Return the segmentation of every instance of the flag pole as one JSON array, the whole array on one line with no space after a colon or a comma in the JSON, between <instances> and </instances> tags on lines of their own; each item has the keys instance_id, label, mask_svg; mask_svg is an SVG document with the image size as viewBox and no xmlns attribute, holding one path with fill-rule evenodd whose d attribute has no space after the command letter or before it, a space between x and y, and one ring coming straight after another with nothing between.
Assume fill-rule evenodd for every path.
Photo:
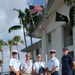
<instances>
[{"instance_id":1,"label":"flag pole","mask_svg":"<svg viewBox=\"0 0 75 75\"><path fill-rule=\"evenodd\" d=\"M48 46L47 37L47 17L46 19L47 15L47 11L46 13L47 9L47 1L45 0L45 8L44 13L45 25L45 34L46 38L45 36L46 39L46 51L48 51L48 47L47 46ZM46 52L46 64L48 60L48 54L47 56L48 52Z\"/></svg>"}]
</instances>

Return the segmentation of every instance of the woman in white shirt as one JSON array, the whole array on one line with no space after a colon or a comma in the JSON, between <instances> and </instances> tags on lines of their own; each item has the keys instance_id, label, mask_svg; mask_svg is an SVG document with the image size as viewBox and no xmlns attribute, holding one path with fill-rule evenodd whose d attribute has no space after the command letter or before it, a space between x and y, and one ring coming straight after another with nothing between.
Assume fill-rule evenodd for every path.
<instances>
[{"instance_id":1,"label":"woman in white shirt","mask_svg":"<svg viewBox=\"0 0 75 75\"><path fill-rule=\"evenodd\" d=\"M34 75L43 75L45 66L45 62L41 60L43 59L42 58L41 54L38 54L37 59L39 60L35 62L33 66L33 71Z\"/></svg>"}]
</instances>

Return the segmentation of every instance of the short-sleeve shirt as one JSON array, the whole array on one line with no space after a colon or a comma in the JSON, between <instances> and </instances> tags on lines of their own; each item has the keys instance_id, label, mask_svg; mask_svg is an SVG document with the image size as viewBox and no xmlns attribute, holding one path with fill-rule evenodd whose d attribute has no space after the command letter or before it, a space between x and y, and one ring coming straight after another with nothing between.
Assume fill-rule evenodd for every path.
<instances>
[{"instance_id":1,"label":"short-sleeve shirt","mask_svg":"<svg viewBox=\"0 0 75 75\"><path fill-rule=\"evenodd\" d=\"M50 71L55 67L57 66L56 72L57 71L59 70L59 60L55 57L54 57L49 60L47 65L48 71Z\"/></svg>"},{"instance_id":2,"label":"short-sleeve shirt","mask_svg":"<svg viewBox=\"0 0 75 75\"><path fill-rule=\"evenodd\" d=\"M62 57L61 61L62 65L62 72L66 72L69 73L67 72L72 71L72 63L74 60L74 58L70 55L69 54L67 55Z\"/></svg>"},{"instance_id":3,"label":"short-sleeve shirt","mask_svg":"<svg viewBox=\"0 0 75 75\"><path fill-rule=\"evenodd\" d=\"M39 68L42 66L44 69L45 67L45 62L44 61L38 62L38 61L34 63L33 68L34 69L36 69L37 74L39 72Z\"/></svg>"},{"instance_id":4,"label":"short-sleeve shirt","mask_svg":"<svg viewBox=\"0 0 75 75\"><path fill-rule=\"evenodd\" d=\"M32 69L33 63L31 59L28 63L26 60L22 66L21 67L21 71L22 69L24 73L32 73Z\"/></svg>"},{"instance_id":5,"label":"short-sleeve shirt","mask_svg":"<svg viewBox=\"0 0 75 75\"><path fill-rule=\"evenodd\" d=\"M14 58L11 58L9 62L9 66L12 66L13 67L15 71L20 71L20 65L21 65L19 60Z\"/></svg>"}]
</instances>

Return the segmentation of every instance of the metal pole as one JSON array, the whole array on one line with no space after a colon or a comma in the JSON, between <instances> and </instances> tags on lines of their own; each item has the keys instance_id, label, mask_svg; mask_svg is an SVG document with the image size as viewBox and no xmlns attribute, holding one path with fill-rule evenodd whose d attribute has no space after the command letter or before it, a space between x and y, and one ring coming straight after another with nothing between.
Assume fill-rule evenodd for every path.
<instances>
[{"instance_id":1,"label":"metal pole","mask_svg":"<svg viewBox=\"0 0 75 75\"><path fill-rule=\"evenodd\" d=\"M47 15L47 11L46 13L47 9L47 1L45 0L45 7L44 14L45 18L44 16L45 22L45 30L46 42L46 51L48 50L48 46L47 48L48 45L47 38L47 17L46 19ZM47 64L47 60L48 56L47 57L48 52L47 51L46 53L46 62Z\"/></svg>"}]
</instances>

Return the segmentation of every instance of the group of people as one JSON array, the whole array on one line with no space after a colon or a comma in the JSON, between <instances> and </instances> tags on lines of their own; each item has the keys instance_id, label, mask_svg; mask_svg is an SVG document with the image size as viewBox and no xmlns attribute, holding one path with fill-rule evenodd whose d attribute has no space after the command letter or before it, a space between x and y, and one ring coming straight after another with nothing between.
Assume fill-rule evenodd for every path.
<instances>
[{"instance_id":1,"label":"group of people","mask_svg":"<svg viewBox=\"0 0 75 75\"><path fill-rule=\"evenodd\" d=\"M56 57L56 50L51 49L49 52L50 52L50 57L51 57L48 62L49 63L44 63L46 62L42 61L42 55L40 54L37 55L37 60L34 64L32 60L31 61L31 57L30 53L26 53L26 58L24 63L22 65L21 63L18 59L17 61L17 57L16 59L18 53L17 50L13 50L12 53L12 58L10 59L9 66L11 73L10 71L10 75L33 75L31 74L36 75L46 75L44 74L51 75L60 75L58 74L59 68L59 61ZM75 68L75 63L74 59L70 54L69 56L68 51L69 53L68 48L63 48L63 54L64 54L62 58L61 57L62 71L62 75L72 75L73 68L74 70Z\"/></svg>"}]
</instances>

